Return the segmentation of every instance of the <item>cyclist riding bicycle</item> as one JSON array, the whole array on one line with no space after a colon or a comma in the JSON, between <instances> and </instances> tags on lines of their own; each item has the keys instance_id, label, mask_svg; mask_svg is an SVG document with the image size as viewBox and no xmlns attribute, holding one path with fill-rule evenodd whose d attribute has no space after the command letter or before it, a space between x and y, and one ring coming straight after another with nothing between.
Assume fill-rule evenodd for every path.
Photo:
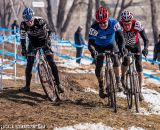
<instances>
[{"instance_id":1,"label":"cyclist riding bicycle","mask_svg":"<svg viewBox=\"0 0 160 130\"><path fill-rule=\"evenodd\" d=\"M91 51L91 55L96 61L95 66L96 64L95 73L99 83L99 96L102 98L104 98L108 96L108 95L104 93L103 79L102 74L102 69L104 60L104 56L100 56L96 58L96 55L98 55L98 53L102 53L106 51L119 52L122 54L124 40L122 31L120 25L118 21L112 18L109 18L107 9L103 7L100 7L96 12L96 22L92 24L92 25L89 32L89 39L88 46L90 53ZM121 83L121 73L120 62L118 58L118 55L114 55L112 58L114 70L116 78L116 80L119 91L122 91L123 89ZM118 48L117 47L116 43L115 45L115 40L118 45ZM118 49L119 48L119 51Z\"/></svg>"},{"instance_id":2,"label":"cyclist riding bicycle","mask_svg":"<svg viewBox=\"0 0 160 130\"><path fill-rule=\"evenodd\" d=\"M47 60L52 70L53 76L54 74L56 84L60 93L63 93L64 91L60 83L59 78L58 70L53 58L53 55L51 51L51 40L52 32L49 27L47 23L43 18L39 17L35 17L34 14L33 10L30 8L25 8L23 12L23 21L21 22L20 29L20 35L22 50L22 56L28 57L27 58L27 65L25 71L26 82L25 86L20 89L18 89L22 92L30 92L30 85L32 74L32 69L37 51L34 50L35 48L45 46L46 44L46 46L43 50ZM28 35L29 42L28 49L26 49L26 39Z\"/></svg>"},{"instance_id":3,"label":"cyclist riding bicycle","mask_svg":"<svg viewBox=\"0 0 160 130\"><path fill-rule=\"evenodd\" d=\"M140 89L142 88L143 79L143 75L142 58L142 54L146 57L148 53L148 45L149 41L146 34L144 29L140 21L139 21L134 18L132 13L126 10L121 13L121 18L119 22L123 29L123 32L125 40L125 47L130 51L133 53L137 53L137 55L135 55L135 61L136 69L138 73ZM129 64L129 57L125 56L122 64L122 76L121 81L122 79L122 84L125 88L124 77L126 72ZM141 45L139 41L139 33L144 43L144 48L141 52ZM140 100L141 102L144 98L142 94L143 93L140 93ZM139 56L138 54L139 52ZM141 90L139 91L141 92Z\"/></svg>"}]
</instances>

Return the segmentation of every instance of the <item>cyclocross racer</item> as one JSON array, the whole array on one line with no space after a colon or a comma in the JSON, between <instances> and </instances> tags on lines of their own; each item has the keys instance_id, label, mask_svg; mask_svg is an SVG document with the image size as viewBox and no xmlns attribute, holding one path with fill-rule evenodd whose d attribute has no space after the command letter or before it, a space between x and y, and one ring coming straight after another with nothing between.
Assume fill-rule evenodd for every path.
<instances>
[{"instance_id":1,"label":"cyclocross racer","mask_svg":"<svg viewBox=\"0 0 160 130\"><path fill-rule=\"evenodd\" d=\"M34 14L33 10L30 8L25 8L23 12L23 20L21 23L20 28L20 32L22 51L22 55L26 57L27 57L27 64L25 72L26 81L26 85L20 89L20 91L25 92L30 92L30 85L32 74L32 68L33 66L36 53L36 52L32 50L37 47L41 47L45 45L47 45L49 46L43 49L43 50L46 56L46 58L52 70L53 76L54 74L56 84L58 87L60 93L63 93L64 91L61 85L60 84L59 78L58 71L57 67L53 59L52 53L51 50L51 35L52 33L47 23L43 18L39 17L35 17ZM26 39L28 35L29 42L28 49L26 49Z\"/></svg>"},{"instance_id":2,"label":"cyclocross racer","mask_svg":"<svg viewBox=\"0 0 160 130\"><path fill-rule=\"evenodd\" d=\"M144 29L140 21L139 21L134 18L132 13L126 10L121 13L121 20L119 21L121 26L122 26L123 30L123 32L125 40L125 47L129 50L134 53L139 53L139 55L135 55L135 61L136 69L138 73L139 79L139 84L141 89L142 87L143 79L143 75L142 58L142 54L146 57L148 53L148 45L149 41L146 34ZM127 69L127 68L129 64L129 60L127 56L125 56L122 65L122 84L126 84L124 82L125 71L126 73ZM139 33L142 38L144 43L144 48L141 53L141 45L139 41ZM142 93L140 93L140 101L142 101L144 99ZM122 85L124 86L126 85Z\"/></svg>"},{"instance_id":3,"label":"cyclocross racer","mask_svg":"<svg viewBox=\"0 0 160 130\"><path fill-rule=\"evenodd\" d=\"M109 18L108 14L108 10L106 8L100 7L96 12L96 22L92 24L92 25L89 31L89 38L88 47L92 57L95 58L98 53L102 53L106 50L109 50L113 52L118 52L118 51L122 54L124 40L122 31L120 25L118 21L112 18ZM102 70L104 58L104 56L101 56L96 59L96 64L95 73L99 83L99 96L102 98L104 98L108 95L104 93L103 79L102 76ZM122 91L121 80L120 82L121 75L120 62L117 55L116 54L113 58L112 56L113 65L117 83L119 91ZM116 46L115 42L116 40L117 44ZM117 47L118 44L118 48ZM119 48L119 50L117 49Z\"/></svg>"}]
</instances>

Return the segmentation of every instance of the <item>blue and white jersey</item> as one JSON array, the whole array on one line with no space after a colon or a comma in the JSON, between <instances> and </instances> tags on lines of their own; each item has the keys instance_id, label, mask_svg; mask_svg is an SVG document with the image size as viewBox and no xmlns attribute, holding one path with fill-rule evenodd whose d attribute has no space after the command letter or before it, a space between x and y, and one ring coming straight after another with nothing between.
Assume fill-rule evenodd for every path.
<instances>
[{"instance_id":1,"label":"blue and white jersey","mask_svg":"<svg viewBox=\"0 0 160 130\"><path fill-rule=\"evenodd\" d=\"M121 30L121 27L118 21L112 18L109 18L108 21L108 25L107 29L104 30L100 28L97 22L92 25L89 31L89 39L91 39L95 40L95 44L97 45L106 47L107 46L114 43L115 41L115 33L117 30Z\"/></svg>"}]
</instances>

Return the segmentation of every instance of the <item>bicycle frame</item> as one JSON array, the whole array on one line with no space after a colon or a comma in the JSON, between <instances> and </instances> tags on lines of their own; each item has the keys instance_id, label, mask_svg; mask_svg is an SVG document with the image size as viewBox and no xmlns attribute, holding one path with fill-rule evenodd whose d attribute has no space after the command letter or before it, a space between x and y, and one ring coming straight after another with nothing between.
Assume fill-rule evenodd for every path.
<instances>
[{"instance_id":1,"label":"bicycle frame","mask_svg":"<svg viewBox=\"0 0 160 130\"><path fill-rule=\"evenodd\" d=\"M38 49L37 52L36 56L37 60L37 64L42 64L47 61L45 61L45 56L43 51L41 50L43 49Z\"/></svg>"},{"instance_id":2,"label":"bicycle frame","mask_svg":"<svg viewBox=\"0 0 160 130\"><path fill-rule=\"evenodd\" d=\"M133 74L131 73L138 74L136 70L135 62L135 58L134 55L136 54L133 54L129 53L128 57L129 55L129 62L130 60L129 66L128 73Z\"/></svg>"}]
</instances>

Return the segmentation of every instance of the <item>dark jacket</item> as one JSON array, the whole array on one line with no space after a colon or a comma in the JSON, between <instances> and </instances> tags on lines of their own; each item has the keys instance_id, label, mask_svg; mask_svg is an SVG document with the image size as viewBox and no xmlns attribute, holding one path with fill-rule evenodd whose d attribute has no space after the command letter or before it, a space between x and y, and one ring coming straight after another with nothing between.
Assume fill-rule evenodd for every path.
<instances>
[{"instance_id":1,"label":"dark jacket","mask_svg":"<svg viewBox=\"0 0 160 130\"><path fill-rule=\"evenodd\" d=\"M21 22L20 29L20 37L22 48L26 48L26 39L28 35L29 40L29 44L30 44L34 47L39 47L44 46L47 42L48 44L49 38L49 36L52 34L51 29L50 29L48 24L45 19L44 19L40 17L35 17L34 22L33 20L34 24L32 27L27 26L26 22L24 21Z\"/></svg>"},{"instance_id":2,"label":"dark jacket","mask_svg":"<svg viewBox=\"0 0 160 130\"><path fill-rule=\"evenodd\" d=\"M157 60L157 54L160 53L160 39L156 45L155 43L154 49L154 53L153 60Z\"/></svg>"},{"instance_id":3,"label":"dark jacket","mask_svg":"<svg viewBox=\"0 0 160 130\"><path fill-rule=\"evenodd\" d=\"M11 26L12 32L12 34L14 34L18 33L19 29L19 26L15 20L14 22ZM16 29L16 30L15 31L15 29Z\"/></svg>"},{"instance_id":4,"label":"dark jacket","mask_svg":"<svg viewBox=\"0 0 160 130\"><path fill-rule=\"evenodd\" d=\"M76 32L75 31L74 38L75 44L80 45L85 45L85 42L81 33L81 28L79 26Z\"/></svg>"}]
</instances>

